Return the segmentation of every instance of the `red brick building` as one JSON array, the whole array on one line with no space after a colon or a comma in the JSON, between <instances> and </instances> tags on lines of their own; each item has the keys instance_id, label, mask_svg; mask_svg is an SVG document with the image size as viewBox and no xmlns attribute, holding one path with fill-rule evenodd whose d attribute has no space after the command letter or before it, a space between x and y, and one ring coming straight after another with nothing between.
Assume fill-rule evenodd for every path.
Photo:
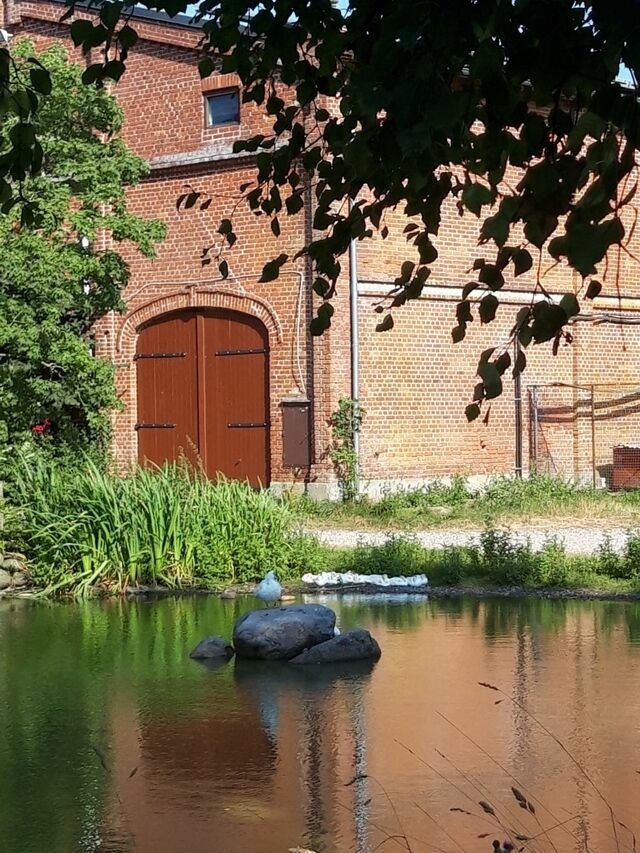
<instances>
[{"instance_id":1,"label":"red brick building","mask_svg":"<svg viewBox=\"0 0 640 853\"><path fill-rule=\"evenodd\" d=\"M351 396L351 345L348 277L340 286L332 330L317 340L307 333L314 302L309 271L301 260L288 265L276 283L258 284L264 262L283 252L293 256L310 235L310 209L282 223L282 234L276 241L266 222L240 205L233 215L238 242L227 254L230 276L222 281L215 265L201 265L202 248L214 241L219 221L233 212L239 185L253 178L253 156L232 153L232 141L270 128L256 105L240 103L237 78L217 73L201 82L197 68L199 32L186 19L170 21L140 12L135 23L140 39L130 58L126 74L114 90L126 113L124 139L150 163L150 175L129 194L133 211L164 220L168 235L153 262L132 253L126 315L106 317L96 330L96 354L114 361L123 409L115 417L115 454L124 467L145 456L160 461L183 450L200 455L207 469L284 488L295 483L318 495L336 493L336 480L328 454L331 438L328 421L340 398ZM504 396L493 404L489 423L467 424L463 411L474 383L474 366L481 349L504 342L518 306L530 298L532 279L507 287L495 322L485 328L475 323L462 344L450 343L456 305L478 249L478 222L471 215L461 219L451 204L437 242L440 256L422 298L395 312L395 329L382 335L374 331L380 317L373 310L411 252L402 236L403 217L389 217L390 238L357 244L360 401L365 413L361 434L361 488L371 493L399 485L412 485L458 473L474 477L514 471L518 428L513 384L506 381ZM640 336L632 324L640 318L640 270L630 254L622 252L607 267L603 293L573 327L574 343L552 358L548 345L530 348L522 386L523 471L532 467L598 481L610 474L613 444L640 442L639 399ZM61 3L4 0L1 25L16 37L27 36L39 45L62 40L73 54ZM176 201L187 185L211 195L209 209L178 211ZM555 266L545 277L546 288L562 293L579 285L569 269Z\"/></svg>"}]
</instances>

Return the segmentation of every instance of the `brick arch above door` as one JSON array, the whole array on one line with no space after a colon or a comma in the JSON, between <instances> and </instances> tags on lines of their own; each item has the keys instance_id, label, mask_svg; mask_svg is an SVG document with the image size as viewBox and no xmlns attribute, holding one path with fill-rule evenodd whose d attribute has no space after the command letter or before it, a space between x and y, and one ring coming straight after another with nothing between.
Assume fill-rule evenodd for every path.
<instances>
[{"instance_id":1,"label":"brick arch above door","mask_svg":"<svg viewBox=\"0 0 640 853\"><path fill-rule=\"evenodd\" d=\"M234 289L214 285L209 287L193 288L172 292L139 305L124 316L116 340L116 354L128 360L132 359L135 352L139 328L154 319L168 313L188 309L220 308L251 315L262 321L268 332L272 345L283 343L283 331L281 322L276 312L267 300L247 292L243 289Z\"/></svg>"}]
</instances>

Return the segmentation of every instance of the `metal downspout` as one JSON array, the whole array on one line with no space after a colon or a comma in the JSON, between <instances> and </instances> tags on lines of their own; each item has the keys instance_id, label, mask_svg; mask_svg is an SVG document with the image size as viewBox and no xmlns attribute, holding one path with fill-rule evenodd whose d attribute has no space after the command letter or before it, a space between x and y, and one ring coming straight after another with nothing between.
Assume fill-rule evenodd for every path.
<instances>
[{"instance_id":1,"label":"metal downspout","mask_svg":"<svg viewBox=\"0 0 640 853\"><path fill-rule=\"evenodd\" d=\"M522 411L522 391L521 376L519 372L514 379L514 395L515 417L515 461L514 469L516 478L523 478L523 434ZM517 360L520 350L520 345L519 340L516 336L514 343L514 366Z\"/></svg>"},{"instance_id":2,"label":"metal downspout","mask_svg":"<svg viewBox=\"0 0 640 853\"><path fill-rule=\"evenodd\" d=\"M357 405L359 402L359 338L358 315L358 281L357 258L357 245L355 239L352 239L349 246L349 283L350 305L350 346L351 368L351 398ZM356 458L355 473L355 489L356 495L360 495L360 428L359 419L354 419L353 446ZM352 210L352 200L348 209Z\"/></svg>"}]
</instances>

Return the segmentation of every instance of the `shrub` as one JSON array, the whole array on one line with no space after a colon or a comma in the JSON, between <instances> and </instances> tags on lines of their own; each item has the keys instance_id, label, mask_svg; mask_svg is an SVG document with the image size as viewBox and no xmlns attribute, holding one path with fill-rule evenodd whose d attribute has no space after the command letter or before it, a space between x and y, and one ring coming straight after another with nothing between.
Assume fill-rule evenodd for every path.
<instances>
[{"instance_id":1,"label":"shrub","mask_svg":"<svg viewBox=\"0 0 640 853\"><path fill-rule=\"evenodd\" d=\"M499 530L491 526L487 526L480 537L480 547L477 557L479 570L486 579L495 584L517 585L524 584L530 581L533 574L534 558L529 543L523 544L516 541L508 529Z\"/></svg>"},{"instance_id":2,"label":"shrub","mask_svg":"<svg viewBox=\"0 0 640 853\"><path fill-rule=\"evenodd\" d=\"M454 476L450 483L445 483L439 479L420 488L394 491L385 494L377 504L371 505L374 513L384 516L393 516L406 511L428 512L431 507L444 506L452 508L458 508L464 505L473 497L463 476Z\"/></svg>"},{"instance_id":3,"label":"shrub","mask_svg":"<svg viewBox=\"0 0 640 853\"><path fill-rule=\"evenodd\" d=\"M612 578L622 578L626 577L627 568L624 561L613 548L611 538L607 535L603 539L596 551L596 571L600 574Z\"/></svg>"},{"instance_id":4,"label":"shrub","mask_svg":"<svg viewBox=\"0 0 640 853\"><path fill-rule=\"evenodd\" d=\"M544 510L549 504L567 503L575 501L576 496L587 492L591 494L592 490L579 489L574 483L559 477L546 475L533 475L527 478L499 477L492 480L478 501L479 506L489 514L516 513L533 513Z\"/></svg>"},{"instance_id":5,"label":"shrub","mask_svg":"<svg viewBox=\"0 0 640 853\"><path fill-rule=\"evenodd\" d=\"M387 574L391 576L408 576L425 573L427 566L427 552L415 537L409 536L391 536L380 545L367 545L360 543L350 552L343 555L338 571L354 571L365 575L382 574Z\"/></svg>"},{"instance_id":6,"label":"shrub","mask_svg":"<svg viewBox=\"0 0 640 853\"><path fill-rule=\"evenodd\" d=\"M348 503L356 500L358 496L357 469L358 465L358 459L355 447L355 433L359 430L364 415L364 411L356 400L348 398L340 398L337 409L332 414L329 422L332 429L332 445L330 451L330 457L333 463L340 486L343 500Z\"/></svg>"},{"instance_id":7,"label":"shrub","mask_svg":"<svg viewBox=\"0 0 640 853\"><path fill-rule=\"evenodd\" d=\"M629 530L627 535L624 552L624 557L626 572L626 577L636 579L640 578L640 536L638 532Z\"/></svg>"},{"instance_id":8,"label":"shrub","mask_svg":"<svg viewBox=\"0 0 640 853\"><path fill-rule=\"evenodd\" d=\"M428 571L430 581L445 585L458 585L468 573L471 562L470 549L449 546L438 552L432 552L431 565Z\"/></svg>"},{"instance_id":9,"label":"shrub","mask_svg":"<svg viewBox=\"0 0 640 853\"><path fill-rule=\"evenodd\" d=\"M537 584L550 587L567 585L571 584L571 567L564 544L559 541L555 536L545 542L539 553L534 556L534 570L532 580Z\"/></svg>"}]
</instances>

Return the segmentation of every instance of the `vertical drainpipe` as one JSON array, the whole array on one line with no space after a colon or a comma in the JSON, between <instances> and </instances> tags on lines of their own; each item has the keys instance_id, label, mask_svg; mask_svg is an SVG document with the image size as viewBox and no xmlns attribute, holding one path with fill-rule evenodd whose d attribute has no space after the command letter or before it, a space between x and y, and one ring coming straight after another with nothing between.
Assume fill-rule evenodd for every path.
<instances>
[{"instance_id":1,"label":"vertical drainpipe","mask_svg":"<svg viewBox=\"0 0 640 853\"><path fill-rule=\"evenodd\" d=\"M516 478L522 478L523 474L523 440L522 409L522 395L521 376L519 373L514 379L515 430L515 474ZM517 335L514 342L514 366L520 350L520 343Z\"/></svg>"},{"instance_id":2,"label":"vertical drainpipe","mask_svg":"<svg viewBox=\"0 0 640 853\"><path fill-rule=\"evenodd\" d=\"M350 345L351 367L351 398L357 405L359 402L359 339L358 316L358 282L357 259L357 247L356 240L352 239L349 246L349 283L350 305ZM360 437L359 420L354 421L353 441L354 451L356 456L355 477L355 487L356 495L360 494ZM353 210L353 201L349 200L349 211Z\"/></svg>"}]
</instances>

